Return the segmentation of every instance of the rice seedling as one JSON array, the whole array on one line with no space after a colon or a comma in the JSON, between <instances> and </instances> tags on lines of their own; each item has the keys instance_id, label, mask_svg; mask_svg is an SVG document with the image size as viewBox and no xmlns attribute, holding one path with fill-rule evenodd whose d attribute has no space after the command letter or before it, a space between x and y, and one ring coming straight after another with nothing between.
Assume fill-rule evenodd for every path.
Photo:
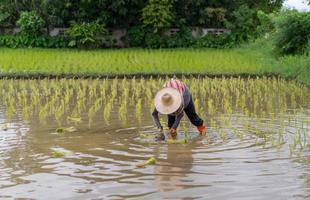
<instances>
[{"instance_id":1,"label":"rice seedling","mask_svg":"<svg viewBox=\"0 0 310 200\"><path fill-rule=\"evenodd\" d=\"M67 120L77 123L81 123L82 121L83 120L79 117L73 117L69 116L68 115Z\"/></svg>"},{"instance_id":2,"label":"rice seedling","mask_svg":"<svg viewBox=\"0 0 310 200\"><path fill-rule=\"evenodd\" d=\"M192 134L189 132L187 127L185 123L181 123L181 128L184 134L184 138L187 140L192 140Z\"/></svg>"},{"instance_id":3,"label":"rice seedling","mask_svg":"<svg viewBox=\"0 0 310 200\"><path fill-rule=\"evenodd\" d=\"M136 104L135 115L138 120L139 123L141 123L142 109L142 101L143 100L139 99Z\"/></svg>"},{"instance_id":4,"label":"rice seedling","mask_svg":"<svg viewBox=\"0 0 310 200\"><path fill-rule=\"evenodd\" d=\"M183 139L167 139L166 143L169 144L186 144L188 142L186 138L181 138Z\"/></svg>"},{"instance_id":5,"label":"rice seedling","mask_svg":"<svg viewBox=\"0 0 310 200\"><path fill-rule=\"evenodd\" d=\"M61 128L57 128L54 133L51 134L58 134L71 133L76 131L78 130L74 127L70 127L66 128L59 127Z\"/></svg>"},{"instance_id":6,"label":"rice seedling","mask_svg":"<svg viewBox=\"0 0 310 200\"><path fill-rule=\"evenodd\" d=\"M75 153L73 152L72 151L61 148L57 147L59 148L52 148L52 157L55 158L61 158L67 156L71 156Z\"/></svg>"},{"instance_id":7,"label":"rice seedling","mask_svg":"<svg viewBox=\"0 0 310 200\"><path fill-rule=\"evenodd\" d=\"M141 139L154 140L154 134L148 134L141 132L139 132L139 136Z\"/></svg>"},{"instance_id":8,"label":"rice seedling","mask_svg":"<svg viewBox=\"0 0 310 200\"><path fill-rule=\"evenodd\" d=\"M146 161L141 163L136 164L136 166L141 168L145 167L149 165L155 165L157 161L156 158L152 157L150 158Z\"/></svg>"},{"instance_id":9,"label":"rice seedling","mask_svg":"<svg viewBox=\"0 0 310 200\"><path fill-rule=\"evenodd\" d=\"M65 153L60 151L56 151L56 150L52 152L52 157L55 158L60 158L65 156Z\"/></svg>"}]
</instances>

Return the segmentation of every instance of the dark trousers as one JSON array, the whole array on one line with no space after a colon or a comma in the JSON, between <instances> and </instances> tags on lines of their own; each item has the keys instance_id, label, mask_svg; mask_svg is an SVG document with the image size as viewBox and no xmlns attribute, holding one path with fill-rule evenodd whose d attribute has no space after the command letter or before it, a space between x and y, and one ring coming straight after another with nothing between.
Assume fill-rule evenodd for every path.
<instances>
[{"instance_id":1,"label":"dark trousers","mask_svg":"<svg viewBox=\"0 0 310 200\"><path fill-rule=\"evenodd\" d=\"M198 116L195 110L195 107L193 102L192 97L191 97L190 101L187 107L183 109L185 110L184 111L193 125L195 125L197 127L203 124L203 120ZM168 127L171 128L175 121L175 116L171 115L168 115Z\"/></svg>"}]
</instances>

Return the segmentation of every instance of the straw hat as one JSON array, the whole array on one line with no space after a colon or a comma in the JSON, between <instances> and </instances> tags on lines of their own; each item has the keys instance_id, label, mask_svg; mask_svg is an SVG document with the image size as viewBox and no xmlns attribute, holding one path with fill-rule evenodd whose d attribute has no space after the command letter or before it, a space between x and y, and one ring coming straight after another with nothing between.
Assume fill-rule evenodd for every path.
<instances>
[{"instance_id":1,"label":"straw hat","mask_svg":"<svg viewBox=\"0 0 310 200\"><path fill-rule=\"evenodd\" d=\"M154 101L155 107L159 113L164 114L171 114L177 111L183 104L183 98L181 93L176 89L168 87L166 87L157 92L157 93L155 96Z\"/></svg>"}]
</instances>

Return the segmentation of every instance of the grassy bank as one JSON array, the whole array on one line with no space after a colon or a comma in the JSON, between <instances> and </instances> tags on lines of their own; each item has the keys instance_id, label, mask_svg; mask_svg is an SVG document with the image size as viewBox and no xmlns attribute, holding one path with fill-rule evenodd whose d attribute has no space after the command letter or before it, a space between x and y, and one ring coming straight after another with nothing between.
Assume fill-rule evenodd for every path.
<instances>
[{"instance_id":1,"label":"grassy bank","mask_svg":"<svg viewBox=\"0 0 310 200\"><path fill-rule=\"evenodd\" d=\"M89 51L85 50L55 49L8 49L4 48L0 49L0 76L17 76L21 77L38 76L96 76L119 75L131 75L140 74L144 75L153 74L196 74L219 75L258 75L275 74L290 78L295 78L300 81L310 85L310 76L308 62L309 64L309 57L301 56L296 56L281 58L278 59L271 55L269 48L264 48L259 44L255 44L233 49L222 50L214 49L173 49L151 50L136 49L106 50L93 50Z\"/></svg>"}]
</instances>

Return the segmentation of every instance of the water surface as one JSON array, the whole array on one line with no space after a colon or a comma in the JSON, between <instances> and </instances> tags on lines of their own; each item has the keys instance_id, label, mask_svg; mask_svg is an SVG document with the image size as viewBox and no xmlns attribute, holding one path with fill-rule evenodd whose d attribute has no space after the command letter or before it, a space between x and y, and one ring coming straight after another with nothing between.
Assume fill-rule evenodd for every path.
<instances>
[{"instance_id":1,"label":"water surface","mask_svg":"<svg viewBox=\"0 0 310 200\"><path fill-rule=\"evenodd\" d=\"M207 136L199 137L197 131L185 116L179 129L179 138L188 137L188 144L176 144L156 143L151 139L140 138L141 133L150 135L156 132L150 115L152 108L152 99L156 91L163 85L164 79L94 80L0 80L0 199L26 198L31 199L272 199L310 199L310 147L309 143L310 131L310 111L309 88L296 83L277 79L246 80L242 79L184 79L192 91L198 112L204 119L207 125ZM151 157L157 158L157 164L138 169L135 164L145 161ZM56 128L75 127L75 131L56 134ZM53 152L62 152L63 156L55 157ZM167 119L163 115L162 122Z\"/></svg>"}]
</instances>

